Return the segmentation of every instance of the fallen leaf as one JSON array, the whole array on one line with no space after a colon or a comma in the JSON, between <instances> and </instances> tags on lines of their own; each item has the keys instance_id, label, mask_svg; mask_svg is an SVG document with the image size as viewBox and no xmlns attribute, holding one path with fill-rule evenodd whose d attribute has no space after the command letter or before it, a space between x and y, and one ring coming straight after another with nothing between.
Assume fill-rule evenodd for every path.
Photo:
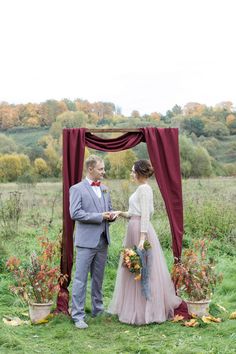
<instances>
[{"instance_id":1,"label":"fallen leaf","mask_svg":"<svg viewBox=\"0 0 236 354\"><path fill-rule=\"evenodd\" d=\"M25 312L21 313L22 316L29 317L29 313Z\"/></svg>"},{"instance_id":2,"label":"fallen leaf","mask_svg":"<svg viewBox=\"0 0 236 354\"><path fill-rule=\"evenodd\" d=\"M7 316L4 316L3 319L3 321L6 325L11 326L18 326L24 324L29 324L29 321L24 321L19 318L20 317L15 317L11 318Z\"/></svg>"},{"instance_id":3,"label":"fallen leaf","mask_svg":"<svg viewBox=\"0 0 236 354\"><path fill-rule=\"evenodd\" d=\"M220 323L221 321L221 319L220 318L216 318L211 315L207 316L202 316L202 318L201 318L204 323L209 323L213 322Z\"/></svg>"},{"instance_id":4,"label":"fallen leaf","mask_svg":"<svg viewBox=\"0 0 236 354\"><path fill-rule=\"evenodd\" d=\"M236 311L234 312L232 312L229 317L231 319L236 319Z\"/></svg>"},{"instance_id":5,"label":"fallen leaf","mask_svg":"<svg viewBox=\"0 0 236 354\"><path fill-rule=\"evenodd\" d=\"M197 319L191 319L190 321L186 321L184 322L184 326L191 327L195 327L199 325L199 323L195 320Z\"/></svg>"},{"instance_id":6,"label":"fallen leaf","mask_svg":"<svg viewBox=\"0 0 236 354\"><path fill-rule=\"evenodd\" d=\"M211 323L211 318L208 316L202 316L202 318L201 318L204 323Z\"/></svg>"},{"instance_id":7,"label":"fallen leaf","mask_svg":"<svg viewBox=\"0 0 236 354\"><path fill-rule=\"evenodd\" d=\"M218 304L215 305L225 312L227 312L227 310L222 306Z\"/></svg>"},{"instance_id":8,"label":"fallen leaf","mask_svg":"<svg viewBox=\"0 0 236 354\"><path fill-rule=\"evenodd\" d=\"M179 315L175 315L172 321L170 321L174 323L177 322L181 321L185 318L183 316Z\"/></svg>"}]
</instances>

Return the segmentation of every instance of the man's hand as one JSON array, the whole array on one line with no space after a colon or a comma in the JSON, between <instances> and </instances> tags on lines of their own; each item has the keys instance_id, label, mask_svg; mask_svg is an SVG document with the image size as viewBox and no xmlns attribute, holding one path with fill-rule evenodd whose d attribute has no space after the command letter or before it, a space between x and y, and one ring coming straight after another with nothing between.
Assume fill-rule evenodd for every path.
<instances>
[{"instance_id":1,"label":"man's hand","mask_svg":"<svg viewBox=\"0 0 236 354\"><path fill-rule=\"evenodd\" d=\"M102 212L103 220L110 220L111 214L110 212L104 212L103 214Z\"/></svg>"},{"instance_id":2,"label":"man's hand","mask_svg":"<svg viewBox=\"0 0 236 354\"><path fill-rule=\"evenodd\" d=\"M114 220L118 217L121 216L122 212L123 211L114 211L110 214L113 214L111 215L112 219L110 220Z\"/></svg>"}]
</instances>

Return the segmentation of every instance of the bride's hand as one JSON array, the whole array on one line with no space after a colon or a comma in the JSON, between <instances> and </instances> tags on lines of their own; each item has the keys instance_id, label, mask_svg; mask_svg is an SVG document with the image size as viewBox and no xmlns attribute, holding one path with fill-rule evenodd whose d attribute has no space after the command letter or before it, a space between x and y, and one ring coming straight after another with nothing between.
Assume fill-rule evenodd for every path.
<instances>
[{"instance_id":1,"label":"bride's hand","mask_svg":"<svg viewBox=\"0 0 236 354\"><path fill-rule=\"evenodd\" d=\"M140 237L140 239L138 247L141 251L142 250L144 249L144 243L147 236L146 232L141 232Z\"/></svg>"},{"instance_id":2,"label":"bride's hand","mask_svg":"<svg viewBox=\"0 0 236 354\"><path fill-rule=\"evenodd\" d=\"M145 240L140 240L138 247L141 251L142 250L144 249L144 244Z\"/></svg>"},{"instance_id":3,"label":"bride's hand","mask_svg":"<svg viewBox=\"0 0 236 354\"><path fill-rule=\"evenodd\" d=\"M110 214L112 214L112 220L114 220L119 216L121 215L122 211L114 211Z\"/></svg>"}]
</instances>

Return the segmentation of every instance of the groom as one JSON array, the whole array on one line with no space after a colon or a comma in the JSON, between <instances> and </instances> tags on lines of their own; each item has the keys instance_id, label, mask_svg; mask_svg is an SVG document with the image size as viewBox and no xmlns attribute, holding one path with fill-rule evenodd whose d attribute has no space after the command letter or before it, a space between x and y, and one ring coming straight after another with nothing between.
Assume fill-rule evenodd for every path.
<instances>
[{"instance_id":1,"label":"groom","mask_svg":"<svg viewBox=\"0 0 236 354\"><path fill-rule=\"evenodd\" d=\"M103 313L102 285L107 255L108 244L110 243L109 230L109 221L113 221L111 212L112 210L111 199L106 187L100 183L105 173L104 162L100 157L91 154L85 162L86 172L86 178L81 182L70 187L70 214L72 219L76 221L75 238L75 244L77 252L76 259L76 267L72 290L72 308L71 315L76 327L82 329L89 327L85 321L85 313L84 308L86 297L87 280L89 271L91 275L91 283L92 315L94 316Z\"/></svg>"}]
</instances>

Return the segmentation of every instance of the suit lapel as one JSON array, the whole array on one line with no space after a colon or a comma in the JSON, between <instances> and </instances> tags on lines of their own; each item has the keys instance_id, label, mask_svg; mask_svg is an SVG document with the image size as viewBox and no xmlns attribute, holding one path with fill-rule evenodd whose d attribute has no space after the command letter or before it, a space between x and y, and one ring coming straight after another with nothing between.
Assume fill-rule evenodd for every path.
<instances>
[{"instance_id":1,"label":"suit lapel","mask_svg":"<svg viewBox=\"0 0 236 354\"><path fill-rule=\"evenodd\" d=\"M101 191L102 197L104 201L105 205L105 210L108 211L108 203L107 194L107 190L105 186L101 185Z\"/></svg>"},{"instance_id":2,"label":"suit lapel","mask_svg":"<svg viewBox=\"0 0 236 354\"><path fill-rule=\"evenodd\" d=\"M83 181L85 187L88 191L89 192L92 199L99 213L100 211L101 213L101 205L97 196L92 189L92 188L89 183L85 178Z\"/></svg>"}]
</instances>

